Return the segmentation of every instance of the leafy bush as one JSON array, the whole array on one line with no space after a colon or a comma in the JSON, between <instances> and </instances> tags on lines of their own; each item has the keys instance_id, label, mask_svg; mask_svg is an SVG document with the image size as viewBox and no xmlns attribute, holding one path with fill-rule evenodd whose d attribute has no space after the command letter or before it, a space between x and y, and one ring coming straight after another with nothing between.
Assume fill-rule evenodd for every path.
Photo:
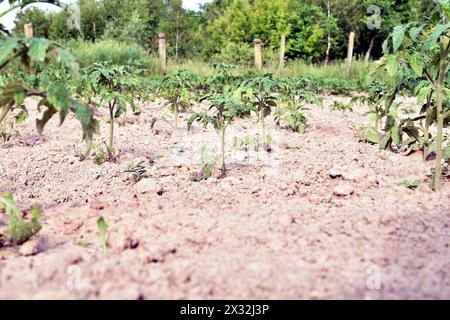
<instances>
[{"instance_id":1,"label":"leafy bush","mask_svg":"<svg viewBox=\"0 0 450 320\"><path fill-rule=\"evenodd\" d=\"M94 43L87 41L78 40L76 41L70 41L66 44L82 67L87 67L95 63L100 63L109 62L115 65L129 65L131 64L148 70L151 72L156 73L159 69L159 63L157 59L151 56L141 47L135 44L129 44L112 40L101 40Z\"/></svg>"},{"instance_id":2,"label":"leafy bush","mask_svg":"<svg viewBox=\"0 0 450 320\"><path fill-rule=\"evenodd\" d=\"M254 51L253 47L248 44L244 43L239 43L229 42L221 51L221 52L212 58L213 62L217 62L229 64L234 64L246 67L251 67L254 62Z\"/></svg>"}]
</instances>

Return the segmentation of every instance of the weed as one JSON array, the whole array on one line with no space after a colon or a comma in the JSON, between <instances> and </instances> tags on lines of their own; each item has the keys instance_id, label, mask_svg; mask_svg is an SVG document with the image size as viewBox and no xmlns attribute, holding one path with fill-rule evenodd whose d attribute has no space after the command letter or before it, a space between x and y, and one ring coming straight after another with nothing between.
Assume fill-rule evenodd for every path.
<instances>
[{"instance_id":1,"label":"weed","mask_svg":"<svg viewBox=\"0 0 450 320\"><path fill-rule=\"evenodd\" d=\"M419 179L413 181L405 180L400 183L399 182L399 186L402 186L406 188L414 190L420 186L421 180Z\"/></svg>"},{"instance_id":2,"label":"weed","mask_svg":"<svg viewBox=\"0 0 450 320\"><path fill-rule=\"evenodd\" d=\"M40 222L41 220L41 211L38 207L34 205L30 207L29 211L31 214L31 220L26 222L24 212L18 208L16 203L11 193L5 193L0 199L0 210L4 210L8 216L8 228L4 233L0 233L2 235L11 243L15 245L20 245L24 243L40 231L42 227Z\"/></svg>"},{"instance_id":3,"label":"weed","mask_svg":"<svg viewBox=\"0 0 450 320\"><path fill-rule=\"evenodd\" d=\"M342 112L344 116L347 111L352 112L353 112L353 108L352 104L348 104L339 102L338 101L334 101L332 105L330 106L330 110L333 111L342 111Z\"/></svg>"},{"instance_id":4,"label":"weed","mask_svg":"<svg viewBox=\"0 0 450 320\"><path fill-rule=\"evenodd\" d=\"M135 183L139 182L141 180L146 177L147 172L147 168L144 164L145 162L146 161L142 160L136 163L128 163L124 171L125 172L129 173Z\"/></svg>"}]
</instances>

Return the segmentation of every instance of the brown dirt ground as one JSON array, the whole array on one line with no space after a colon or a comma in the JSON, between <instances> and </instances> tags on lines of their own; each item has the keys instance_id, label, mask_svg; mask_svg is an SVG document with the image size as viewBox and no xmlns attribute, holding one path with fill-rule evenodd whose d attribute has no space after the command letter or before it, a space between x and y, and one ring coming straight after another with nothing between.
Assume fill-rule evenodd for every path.
<instances>
[{"instance_id":1,"label":"brown dirt ground","mask_svg":"<svg viewBox=\"0 0 450 320\"><path fill-rule=\"evenodd\" d=\"M126 125L117 127L115 142L120 154L115 163L95 164L93 158L81 163L75 155L81 148L79 123L71 117L59 128L56 118L51 121L42 137L36 134L33 117L17 128L22 133L0 148L0 192L11 191L22 206L38 202L44 210L43 230L28 243L40 252L32 256L23 256L17 247L0 247L0 299L79 299L139 299L390 299L395 298L450 299L450 181L445 181L441 194L430 191L425 180L434 161L422 162L420 152L408 157L381 151L375 146L357 142L356 131L367 118L362 107L347 115L317 106L306 112L310 121L305 135L275 129L270 120L269 131L274 140L272 153L234 150L231 146L232 137L258 133L261 128L250 120L236 122L228 133L228 171L226 177L217 177L201 182L193 182L190 175L199 169L200 147L216 148L217 137L213 129L196 126L191 133L179 128L173 135L168 124L158 122L153 132L149 126L150 118L163 112L157 103L144 105L141 117L128 116ZM135 185L124 171L126 164L144 159L150 176ZM104 254L100 249L96 221L99 216L104 216L109 227L109 250ZM424 179L423 183L414 191L397 185L404 180ZM332 193L338 185L352 194L338 197ZM334 100L349 101L343 97L326 97L327 104ZM106 112L98 115L106 123ZM333 170L340 176L332 178ZM103 123L102 132L108 132Z\"/></svg>"}]
</instances>

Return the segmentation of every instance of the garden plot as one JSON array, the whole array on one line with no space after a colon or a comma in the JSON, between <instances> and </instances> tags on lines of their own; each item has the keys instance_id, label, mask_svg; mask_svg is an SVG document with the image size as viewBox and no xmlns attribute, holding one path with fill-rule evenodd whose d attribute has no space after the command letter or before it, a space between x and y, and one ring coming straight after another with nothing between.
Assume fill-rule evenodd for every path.
<instances>
[{"instance_id":1,"label":"garden plot","mask_svg":"<svg viewBox=\"0 0 450 320\"><path fill-rule=\"evenodd\" d=\"M358 142L357 130L367 119L364 106L357 106L354 113L331 112L329 106L335 101L348 102L349 98L329 96L324 99L324 107L316 106L307 111L308 125L304 135L274 128L272 117L267 120L267 133L273 137L271 153L257 147L254 138L245 147L237 142L259 135L260 127L254 120L239 120L233 123L227 135L226 145L227 173L213 170L211 178L197 182L194 178L202 166L202 157L213 157L219 150L217 134L213 128L194 124L189 132L184 128L190 113L180 113L179 129L174 134L168 124L161 122L150 128L150 119L163 113L157 103L143 105L140 117L126 116L126 125L116 127L115 148L118 154L116 161L96 166L94 156L81 163L76 155L81 151L79 123L71 117L59 128L57 118L50 121L42 136L36 135L32 118L18 127L22 136L14 137L0 149L0 192L12 191L20 206L38 202L43 208L42 230L21 247L0 247L0 298L124 298L128 299L185 298L245 298L249 299L348 298L364 299L415 298L450 298L450 181L443 181L441 193L431 192L424 177L433 167L433 160L424 163L419 152L408 157L380 150L377 146ZM102 252L96 221L101 215L107 223L109 249ZM140 162L143 169L138 183L129 169ZM102 132L107 132L107 112L98 113ZM415 191L399 184L418 179L422 181Z\"/></svg>"}]
</instances>

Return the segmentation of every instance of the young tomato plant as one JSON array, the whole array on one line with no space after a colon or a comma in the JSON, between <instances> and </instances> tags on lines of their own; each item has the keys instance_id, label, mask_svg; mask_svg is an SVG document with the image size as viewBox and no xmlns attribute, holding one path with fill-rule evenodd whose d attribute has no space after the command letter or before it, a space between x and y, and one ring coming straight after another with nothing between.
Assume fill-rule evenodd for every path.
<instances>
[{"instance_id":1,"label":"young tomato plant","mask_svg":"<svg viewBox=\"0 0 450 320\"><path fill-rule=\"evenodd\" d=\"M307 119L303 112L308 109L301 106L290 105L286 105L286 106L282 108L278 108L275 113L275 123L277 127L282 127L284 126L292 131L297 132L302 134L306 131Z\"/></svg>"},{"instance_id":2,"label":"young tomato plant","mask_svg":"<svg viewBox=\"0 0 450 320\"><path fill-rule=\"evenodd\" d=\"M405 74L415 77L416 86L415 91L420 100L426 100L423 110L426 119L424 140L425 148L429 147L431 139L430 127L434 122L436 126L436 136L434 140L436 151L436 158L434 180L434 189L439 191L441 187L444 134L444 127L450 116L450 93L448 77L448 72L450 61L450 25L449 21L450 3L445 0L437 0L440 11L436 11L428 22L421 25L413 23L403 26L396 26L389 38L385 41L383 48L385 55L381 61L380 66L386 69L390 75L402 79Z\"/></svg>"},{"instance_id":3,"label":"young tomato plant","mask_svg":"<svg viewBox=\"0 0 450 320\"><path fill-rule=\"evenodd\" d=\"M247 104L251 105L256 111L258 114L258 121L260 121L262 125L262 133L263 139L266 139L266 125L265 120L271 113L273 108L277 108L277 99L274 95L277 85L271 74L263 73L262 75L258 75L248 80L243 81L241 85L241 89L244 93L244 98Z\"/></svg>"},{"instance_id":4,"label":"young tomato plant","mask_svg":"<svg viewBox=\"0 0 450 320\"><path fill-rule=\"evenodd\" d=\"M38 112L45 108L41 119L36 120L37 130L42 133L45 125L55 114L59 114L60 122L62 124L70 111L74 113L76 117L80 122L83 130L83 138L89 144L92 140L93 136L98 130L98 122L94 119L92 111L84 104L73 98L65 83L51 80L47 77L43 77L43 73L51 63L53 68L65 69L75 77L79 77L77 64L72 56L58 44L46 39L34 38L8 38L0 41L0 71L15 60L20 60L27 73L31 74L32 81L14 80L8 81L0 91L0 124L13 110L20 110L19 119L29 114L25 102L27 98L34 97L39 99L38 106Z\"/></svg>"},{"instance_id":5,"label":"young tomato plant","mask_svg":"<svg viewBox=\"0 0 450 320\"><path fill-rule=\"evenodd\" d=\"M127 105L130 105L133 113L137 114L141 111L134 105L133 86L132 77L125 66L110 65L107 63L96 63L88 68L85 78L88 88L90 88L94 94L100 98L99 105L107 104L109 115L109 137L107 146L108 156L110 159L114 157L115 153L113 142L114 142L114 136L115 120L126 113Z\"/></svg>"},{"instance_id":6,"label":"young tomato plant","mask_svg":"<svg viewBox=\"0 0 450 320\"><path fill-rule=\"evenodd\" d=\"M188 123L188 128L190 128L194 122L198 121L202 123L206 126L210 124L214 127L219 134L221 149L221 169L224 174L226 169L225 162L225 148L226 128L237 118L243 118L250 115L250 112L253 108L241 102L240 90L234 90L229 87L225 87L223 92L219 93L215 92L205 96L201 100L210 104L209 112L196 113L189 118Z\"/></svg>"},{"instance_id":7,"label":"young tomato plant","mask_svg":"<svg viewBox=\"0 0 450 320\"><path fill-rule=\"evenodd\" d=\"M166 101L165 106L166 108L167 106L172 113L173 117L173 125L175 131L178 127L178 123L179 113L186 110L190 108L191 105L190 100L190 91L193 86L193 75L189 71L185 70L175 70L165 77L162 81L160 85L159 92Z\"/></svg>"},{"instance_id":8,"label":"young tomato plant","mask_svg":"<svg viewBox=\"0 0 450 320\"><path fill-rule=\"evenodd\" d=\"M304 133L307 123L307 119L303 112L307 109L304 104L318 104L321 102L314 93L306 89L308 86L307 80L303 79L297 79L285 78L287 79L282 79L278 82L278 86L280 93L279 100L285 105L277 109L275 113L275 123L279 128L283 125L295 132Z\"/></svg>"}]
</instances>

